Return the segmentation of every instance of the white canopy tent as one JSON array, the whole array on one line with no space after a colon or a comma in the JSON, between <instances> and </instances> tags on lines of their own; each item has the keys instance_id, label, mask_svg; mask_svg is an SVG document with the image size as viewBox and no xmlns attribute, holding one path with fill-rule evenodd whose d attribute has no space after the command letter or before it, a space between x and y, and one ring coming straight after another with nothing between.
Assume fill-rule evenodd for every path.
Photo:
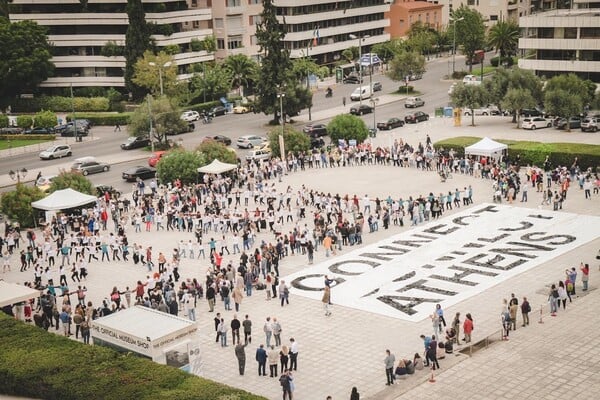
<instances>
[{"instance_id":1,"label":"white canopy tent","mask_svg":"<svg viewBox=\"0 0 600 400\"><path fill-rule=\"evenodd\" d=\"M508 146L505 144L497 142L487 137L485 137L478 142L472 145L465 148L465 155L487 156L499 159L504 156Z\"/></svg>"},{"instance_id":2,"label":"white canopy tent","mask_svg":"<svg viewBox=\"0 0 600 400\"><path fill-rule=\"evenodd\" d=\"M67 189L56 191L44 198L31 204L33 208L49 211L55 211L68 209L81 206L95 202L98 199L94 196L81 193L69 188Z\"/></svg>"},{"instance_id":3,"label":"white canopy tent","mask_svg":"<svg viewBox=\"0 0 600 400\"><path fill-rule=\"evenodd\" d=\"M21 285L4 281L0 281L0 307L5 307L3 306L19 303L27 300L32 298L36 298L40 296L40 291Z\"/></svg>"},{"instance_id":4,"label":"white canopy tent","mask_svg":"<svg viewBox=\"0 0 600 400\"><path fill-rule=\"evenodd\" d=\"M238 165L232 164L222 162L216 159L209 164L199 168L197 171L201 173L215 174L219 174L236 169Z\"/></svg>"}]
</instances>

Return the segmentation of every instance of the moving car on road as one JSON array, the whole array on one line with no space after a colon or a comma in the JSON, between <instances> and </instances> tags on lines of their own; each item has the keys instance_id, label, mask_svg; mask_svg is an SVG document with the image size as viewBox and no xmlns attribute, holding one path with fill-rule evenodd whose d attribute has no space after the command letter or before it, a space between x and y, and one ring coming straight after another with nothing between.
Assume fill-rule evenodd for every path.
<instances>
[{"instance_id":1,"label":"moving car on road","mask_svg":"<svg viewBox=\"0 0 600 400\"><path fill-rule=\"evenodd\" d=\"M196 111L185 111L181 114L180 118L185 121L188 122L198 121L200 118L200 114Z\"/></svg>"},{"instance_id":2,"label":"moving car on road","mask_svg":"<svg viewBox=\"0 0 600 400\"><path fill-rule=\"evenodd\" d=\"M404 126L405 122L401 119L396 117L393 117L384 122L381 122L377 123L377 129L386 130L394 129L395 128Z\"/></svg>"},{"instance_id":3,"label":"moving car on road","mask_svg":"<svg viewBox=\"0 0 600 400\"><path fill-rule=\"evenodd\" d=\"M524 130L525 129L535 130L539 128L547 128L552 126L552 121L546 119L542 117L532 117L523 119L521 126Z\"/></svg>"},{"instance_id":4,"label":"moving car on road","mask_svg":"<svg viewBox=\"0 0 600 400\"><path fill-rule=\"evenodd\" d=\"M126 150L130 150L132 149L145 147L150 145L150 140L148 136L130 136L125 142L120 145L121 149Z\"/></svg>"},{"instance_id":5,"label":"moving car on road","mask_svg":"<svg viewBox=\"0 0 600 400\"><path fill-rule=\"evenodd\" d=\"M252 149L253 147L262 145L266 140L265 138L254 135L244 135L239 138L236 142L237 147L239 148Z\"/></svg>"},{"instance_id":6,"label":"moving car on road","mask_svg":"<svg viewBox=\"0 0 600 400\"><path fill-rule=\"evenodd\" d=\"M110 164L98 161L93 157L84 157L75 160L75 163L71 167L71 171L80 173L85 176L96 173L107 172L110 168Z\"/></svg>"},{"instance_id":7,"label":"moving car on road","mask_svg":"<svg viewBox=\"0 0 600 400\"><path fill-rule=\"evenodd\" d=\"M425 102L419 97L408 97L405 101L405 108L414 108L424 106Z\"/></svg>"},{"instance_id":8,"label":"moving car on road","mask_svg":"<svg viewBox=\"0 0 600 400\"><path fill-rule=\"evenodd\" d=\"M148 165L151 167L156 167L156 166L161 159L167 152L168 151L155 151L152 155L148 160Z\"/></svg>"},{"instance_id":9,"label":"moving car on road","mask_svg":"<svg viewBox=\"0 0 600 400\"><path fill-rule=\"evenodd\" d=\"M72 155L72 151L70 145L55 145L50 147L44 151L40 152L39 157L43 160L49 160L57 158L67 157Z\"/></svg>"},{"instance_id":10,"label":"moving car on road","mask_svg":"<svg viewBox=\"0 0 600 400\"><path fill-rule=\"evenodd\" d=\"M213 107L208 113L214 116L219 116L227 114L227 108L223 106L215 106L217 107Z\"/></svg>"},{"instance_id":11,"label":"moving car on road","mask_svg":"<svg viewBox=\"0 0 600 400\"><path fill-rule=\"evenodd\" d=\"M232 110L234 114L244 114L249 112L250 111L249 107L241 105L240 105L233 107L233 109Z\"/></svg>"},{"instance_id":12,"label":"moving car on road","mask_svg":"<svg viewBox=\"0 0 600 400\"><path fill-rule=\"evenodd\" d=\"M417 111L412 113L405 116L405 123L416 123L424 121L426 121L429 119L429 115L426 113L419 111Z\"/></svg>"},{"instance_id":13,"label":"moving car on road","mask_svg":"<svg viewBox=\"0 0 600 400\"><path fill-rule=\"evenodd\" d=\"M362 77L358 76L360 75L352 74L350 74L343 79L343 83L355 84L362 83Z\"/></svg>"},{"instance_id":14,"label":"moving car on road","mask_svg":"<svg viewBox=\"0 0 600 400\"><path fill-rule=\"evenodd\" d=\"M125 170L122 174L122 178L128 182L135 181L139 178L143 180L156 177L156 169L151 167L141 166L136 166Z\"/></svg>"},{"instance_id":15,"label":"moving car on road","mask_svg":"<svg viewBox=\"0 0 600 400\"><path fill-rule=\"evenodd\" d=\"M210 141L215 141L221 143L225 145L229 145L233 142L232 141L229 137L222 135L216 135L212 136L208 136L202 139L203 142Z\"/></svg>"},{"instance_id":16,"label":"moving car on road","mask_svg":"<svg viewBox=\"0 0 600 400\"><path fill-rule=\"evenodd\" d=\"M310 125L306 125L303 129L303 132L307 134L312 137L317 137L326 136L327 134L327 126L324 124L308 124Z\"/></svg>"},{"instance_id":17,"label":"moving car on road","mask_svg":"<svg viewBox=\"0 0 600 400\"><path fill-rule=\"evenodd\" d=\"M357 106L353 106L350 110L350 114L355 115L361 115L370 113L373 111L372 107L366 104L364 104Z\"/></svg>"}]
</instances>

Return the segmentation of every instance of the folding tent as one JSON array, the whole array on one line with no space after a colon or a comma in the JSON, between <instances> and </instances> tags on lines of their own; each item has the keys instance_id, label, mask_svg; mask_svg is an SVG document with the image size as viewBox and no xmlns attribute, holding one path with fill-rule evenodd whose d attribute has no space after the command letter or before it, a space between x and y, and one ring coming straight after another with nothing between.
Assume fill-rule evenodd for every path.
<instances>
[{"instance_id":1,"label":"folding tent","mask_svg":"<svg viewBox=\"0 0 600 400\"><path fill-rule=\"evenodd\" d=\"M465 155L487 156L499 159L505 154L508 147L507 145L495 141L487 137L485 137L478 142L472 145L465 148Z\"/></svg>"},{"instance_id":2,"label":"folding tent","mask_svg":"<svg viewBox=\"0 0 600 400\"><path fill-rule=\"evenodd\" d=\"M224 163L216 159L209 164L199 168L197 171L201 173L215 174L219 174L236 169L238 166L235 164Z\"/></svg>"}]
</instances>

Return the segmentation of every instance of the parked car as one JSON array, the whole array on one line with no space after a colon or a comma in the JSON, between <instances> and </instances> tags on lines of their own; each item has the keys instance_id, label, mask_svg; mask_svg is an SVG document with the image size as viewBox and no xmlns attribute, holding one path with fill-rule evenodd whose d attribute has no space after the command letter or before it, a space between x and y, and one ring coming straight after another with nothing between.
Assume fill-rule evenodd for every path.
<instances>
[{"instance_id":1,"label":"parked car","mask_svg":"<svg viewBox=\"0 0 600 400\"><path fill-rule=\"evenodd\" d=\"M58 175L48 175L46 176L41 176L36 180L35 184L41 191L45 193L46 192L50 189L52 182L57 176Z\"/></svg>"},{"instance_id":2,"label":"parked car","mask_svg":"<svg viewBox=\"0 0 600 400\"><path fill-rule=\"evenodd\" d=\"M343 83L356 84L361 83L363 82L363 78L356 74L350 74L343 79Z\"/></svg>"},{"instance_id":3,"label":"parked car","mask_svg":"<svg viewBox=\"0 0 600 400\"><path fill-rule=\"evenodd\" d=\"M353 106L350 110L350 114L355 115L361 115L370 113L373 111L372 107L366 104L361 104L363 105Z\"/></svg>"},{"instance_id":4,"label":"parked car","mask_svg":"<svg viewBox=\"0 0 600 400\"><path fill-rule=\"evenodd\" d=\"M207 136L202 140L203 142L208 141L215 141L221 143L225 145L229 145L233 142L232 141L229 137L222 135L215 135L213 136Z\"/></svg>"},{"instance_id":5,"label":"parked car","mask_svg":"<svg viewBox=\"0 0 600 400\"><path fill-rule=\"evenodd\" d=\"M148 160L148 165L151 167L156 167L156 166L160 160L167 152L168 151L155 151Z\"/></svg>"},{"instance_id":6,"label":"parked car","mask_svg":"<svg viewBox=\"0 0 600 400\"><path fill-rule=\"evenodd\" d=\"M85 176L96 173L106 172L110 169L110 165L107 163L98 161L92 157L86 157L75 160L75 163L71 167L71 172L78 172Z\"/></svg>"},{"instance_id":7,"label":"parked car","mask_svg":"<svg viewBox=\"0 0 600 400\"><path fill-rule=\"evenodd\" d=\"M137 148L145 147L150 145L150 140L148 136L130 136L125 142L120 145L121 149L125 150L129 150Z\"/></svg>"},{"instance_id":8,"label":"parked car","mask_svg":"<svg viewBox=\"0 0 600 400\"><path fill-rule=\"evenodd\" d=\"M539 128L544 128L551 127L553 122L542 117L531 117L529 118L524 118L521 125L523 129L526 129L535 130Z\"/></svg>"},{"instance_id":9,"label":"parked car","mask_svg":"<svg viewBox=\"0 0 600 400\"><path fill-rule=\"evenodd\" d=\"M490 108L486 107L481 107L483 108L476 108L472 110L475 116L476 115L481 115L485 116L492 115L492 111ZM470 109L466 109L464 112L465 117L466 116L470 116L471 115L471 111Z\"/></svg>"},{"instance_id":10,"label":"parked car","mask_svg":"<svg viewBox=\"0 0 600 400\"><path fill-rule=\"evenodd\" d=\"M127 181L134 181L138 178L143 180L156 177L156 169L151 167L141 166L136 166L125 170L122 174L122 178Z\"/></svg>"},{"instance_id":11,"label":"parked car","mask_svg":"<svg viewBox=\"0 0 600 400\"><path fill-rule=\"evenodd\" d=\"M455 81L454 83L452 83L448 90L448 95L451 95L453 92L457 84Z\"/></svg>"},{"instance_id":12,"label":"parked car","mask_svg":"<svg viewBox=\"0 0 600 400\"><path fill-rule=\"evenodd\" d=\"M236 143L238 148L241 148L252 149L253 147L262 145L266 140L265 138L254 135L244 135L237 139Z\"/></svg>"},{"instance_id":13,"label":"parked car","mask_svg":"<svg viewBox=\"0 0 600 400\"><path fill-rule=\"evenodd\" d=\"M540 110L536 108L532 109L522 109L520 115L526 117L530 117L543 116L543 112Z\"/></svg>"},{"instance_id":14,"label":"parked car","mask_svg":"<svg viewBox=\"0 0 600 400\"><path fill-rule=\"evenodd\" d=\"M372 92L382 91L382 86L381 82L376 81L378 82L372 82L371 88Z\"/></svg>"},{"instance_id":15,"label":"parked car","mask_svg":"<svg viewBox=\"0 0 600 400\"><path fill-rule=\"evenodd\" d=\"M95 186L96 191L96 195L99 197L105 196L106 191L110 194L111 198L118 199L122 194L122 193L110 185L104 185L100 184Z\"/></svg>"},{"instance_id":16,"label":"parked car","mask_svg":"<svg viewBox=\"0 0 600 400\"><path fill-rule=\"evenodd\" d=\"M166 136L177 135L192 132L195 130L195 124L191 122L187 124L187 126L182 130L176 130L172 128L168 129L166 132Z\"/></svg>"},{"instance_id":17,"label":"parked car","mask_svg":"<svg viewBox=\"0 0 600 400\"><path fill-rule=\"evenodd\" d=\"M72 124L65 127L66 128L61 128L60 132L56 131L54 132L60 135L62 137L88 136L89 132L89 128L77 124L77 131L76 133L75 128Z\"/></svg>"},{"instance_id":18,"label":"parked car","mask_svg":"<svg viewBox=\"0 0 600 400\"><path fill-rule=\"evenodd\" d=\"M371 97L372 95L371 87L367 86L362 86L358 87L351 93L350 98L353 101L358 101L362 99L367 99Z\"/></svg>"},{"instance_id":19,"label":"parked car","mask_svg":"<svg viewBox=\"0 0 600 400\"><path fill-rule=\"evenodd\" d=\"M404 119L405 123L416 123L424 121L426 121L429 119L429 115L426 113L419 111L417 111L410 114L406 115Z\"/></svg>"},{"instance_id":20,"label":"parked car","mask_svg":"<svg viewBox=\"0 0 600 400\"><path fill-rule=\"evenodd\" d=\"M13 135L21 134L23 133L23 129L18 127L8 127L4 128L0 128L0 134Z\"/></svg>"},{"instance_id":21,"label":"parked car","mask_svg":"<svg viewBox=\"0 0 600 400\"><path fill-rule=\"evenodd\" d=\"M377 123L377 129L384 130L388 130L404 126L405 122L401 119L396 117L393 117L384 122L381 122Z\"/></svg>"},{"instance_id":22,"label":"parked car","mask_svg":"<svg viewBox=\"0 0 600 400\"><path fill-rule=\"evenodd\" d=\"M48 148L44 151L40 152L39 157L44 160L49 160L57 158L67 157L72 155L72 148L68 145L55 145Z\"/></svg>"},{"instance_id":23,"label":"parked car","mask_svg":"<svg viewBox=\"0 0 600 400\"><path fill-rule=\"evenodd\" d=\"M37 128L27 129L24 132L24 134L54 134L54 130L53 128L35 127Z\"/></svg>"},{"instance_id":24,"label":"parked car","mask_svg":"<svg viewBox=\"0 0 600 400\"><path fill-rule=\"evenodd\" d=\"M327 126L324 124L310 124L308 125L307 125L303 128L303 132L311 136L312 137L317 137L326 136L327 134Z\"/></svg>"},{"instance_id":25,"label":"parked car","mask_svg":"<svg viewBox=\"0 0 600 400\"><path fill-rule=\"evenodd\" d=\"M562 118L557 122L556 127L558 129L566 129L568 128L573 129L577 129L581 127L581 117L579 116L572 116L567 120L566 118ZM567 126L567 121L569 124L569 126Z\"/></svg>"},{"instance_id":26,"label":"parked car","mask_svg":"<svg viewBox=\"0 0 600 400\"><path fill-rule=\"evenodd\" d=\"M181 114L180 118L185 121L188 122L198 121L200 118L200 114L196 111L185 111Z\"/></svg>"},{"instance_id":27,"label":"parked car","mask_svg":"<svg viewBox=\"0 0 600 400\"><path fill-rule=\"evenodd\" d=\"M587 117L582 120L581 125L581 130L585 132L589 131L593 132L597 132L600 128L600 117Z\"/></svg>"},{"instance_id":28,"label":"parked car","mask_svg":"<svg viewBox=\"0 0 600 400\"><path fill-rule=\"evenodd\" d=\"M215 116L219 116L227 114L227 108L223 106L215 106L217 107L213 107L209 112L211 115Z\"/></svg>"},{"instance_id":29,"label":"parked car","mask_svg":"<svg viewBox=\"0 0 600 400\"><path fill-rule=\"evenodd\" d=\"M422 79L422 74L418 73L420 74L413 74L409 75L409 81L413 81Z\"/></svg>"},{"instance_id":30,"label":"parked car","mask_svg":"<svg viewBox=\"0 0 600 400\"><path fill-rule=\"evenodd\" d=\"M257 149L258 150L253 150L247 155L246 156L246 160L250 161L267 160L271 159L272 155L271 151L267 150Z\"/></svg>"},{"instance_id":31,"label":"parked car","mask_svg":"<svg viewBox=\"0 0 600 400\"><path fill-rule=\"evenodd\" d=\"M249 112L250 111L249 107L243 105L234 106L232 110L234 114L244 114Z\"/></svg>"},{"instance_id":32,"label":"parked car","mask_svg":"<svg viewBox=\"0 0 600 400\"><path fill-rule=\"evenodd\" d=\"M481 78L477 76L473 75L466 75L463 79L463 83L466 85L480 85L482 82Z\"/></svg>"},{"instance_id":33,"label":"parked car","mask_svg":"<svg viewBox=\"0 0 600 400\"><path fill-rule=\"evenodd\" d=\"M414 108L424 106L425 102L419 97L408 97L405 101L405 108Z\"/></svg>"}]
</instances>

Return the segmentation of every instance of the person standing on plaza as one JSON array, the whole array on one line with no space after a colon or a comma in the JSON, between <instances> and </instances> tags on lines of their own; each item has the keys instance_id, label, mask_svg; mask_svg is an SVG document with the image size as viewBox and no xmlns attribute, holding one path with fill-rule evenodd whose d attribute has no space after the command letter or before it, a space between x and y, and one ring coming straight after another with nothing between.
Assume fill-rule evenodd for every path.
<instances>
[{"instance_id":1,"label":"person standing on plaza","mask_svg":"<svg viewBox=\"0 0 600 400\"><path fill-rule=\"evenodd\" d=\"M270 349L268 352L268 360L270 371L270 377L273 377L272 378L277 376L278 368L279 356L279 352L276 350L274 345L270 345Z\"/></svg>"},{"instance_id":2,"label":"person standing on plaza","mask_svg":"<svg viewBox=\"0 0 600 400\"><path fill-rule=\"evenodd\" d=\"M587 291L588 289L589 275L589 264L585 263L584 265L583 261L580 266L580 270L582 271L582 275L583 291ZM575 287L575 283L573 280L573 287Z\"/></svg>"},{"instance_id":3,"label":"person standing on plaza","mask_svg":"<svg viewBox=\"0 0 600 400\"><path fill-rule=\"evenodd\" d=\"M227 335L228 327L223 318L222 317L218 328L218 330L220 335L221 343L221 347L227 347Z\"/></svg>"},{"instance_id":4,"label":"person standing on plaza","mask_svg":"<svg viewBox=\"0 0 600 400\"><path fill-rule=\"evenodd\" d=\"M322 298L322 302L325 310L325 316L329 316L331 315L330 306L329 308L330 302L330 288L328 284L324 288L324 293Z\"/></svg>"},{"instance_id":5,"label":"person standing on plaza","mask_svg":"<svg viewBox=\"0 0 600 400\"><path fill-rule=\"evenodd\" d=\"M279 353L280 358L281 372L282 373L286 370L288 369L289 357L289 348L285 345L283 345Z\"/></svg>"},{"instance_id":6,"label":"person standing on plaza","mask_svg":"<svg viewBox=\"0 0 600 400\"><path fill-rule=\"evenodd\" d=\"M261 376L266 376L266 369L267 353L265 349L263 344L261 344L258 349L257 349L255 358L258 364L258 375Z\"/></svg>"},{"instance_id":7,"label":"person standing on plaza","mask_svg":"<svg viewBox=\"0 0 600 400\"><path fill-rule=\"evenodd\" d=\"M281 334L282 330L281 325L278 320L274 316L272 325L271 325L273 336L275 340L275 346L281 346Z\"/></svg>"},{"instance_id":8,"label":"person standing on plaza","mask_svg":"<svg viewBox=\"0 0 600 400\"><path fill-rule=\"evenodd\" d=\"M282 374L279 379L280 385L282 386L283 396L283 400L292 400L292 379L290 375L290 372L286 369Z\"/></svg>"},{"instance_id":9,"label":"person standing on plaza","mask_svg":"<svg viewBox=\"0 0 600 400\"><path fill-rule=\"evenodd\" d=\"M282 279L278 289L281 303L281 307L285 306L284 305L284 302L289 305L289 289L283 280Z\"/></svg>"},{"instance_id":10,"label":"person standing on plaza","mask_svg":"<svg viewBox=\"0 0 600 400\"><path fill-rule=\"evenodd\" d=\"M463 330L465 335L464 340L467 344L471 342L471 338L472 332L474 328L474 322L470 313L467 313L463 325Z\"/></svg>"},{"instance_id":11,"label":"person standing on plaza","mask_svg":"<svg viewBox=\"0 0 600 400\"><path fill-rule=\"evenodd\" d=\"M456 334L455 340L457 345L460 345L460 314L461 313L457 312L452 323L452 328L455 330Z\"/></svg>"},{"instance_id":12,"label":"person standing on plaza","mask_svg":"<svg viewBox=\"0 0 600 400\"><path fill-rule=\"evenodd\" d=\"M299 350L298 344L295 340L294 338L290 338L290 371L293 370L297 370L297 361Z\"/></svg>"},{"instance_id":13,"label":"person standing on plaza","mask_svg":"<svg viewBox=\"0 0 600 400\"><path fill-rule=\"evenodd\" d=\"M235 313L230 324L230 325L232 332L232 340L234 345L236 344L236 340L237 338L237 343L240 343L240 330L241 324Z\"/></svg>"},{"instance_id":14,"label":"person standing on plaza","mask_svg":"<svg viewBox=\"0 0 600 400\"><path fill-rule=\"evenodd\" d=\"M395 356L391 353L389 349L387 349L386 352L386 356L384 359L387 383L385 384L389 386L389 385L394 384L394 374L393 370L395 362Z\"/></svg>"},{"instance_id":15,"label":"person standing on plaza","mask_svg":"<svg viewBox=\"0 0 600 400\"><path fill-rule=\"evenodd\" d=\"M444 329L446 326L446 321L445 321L443 309L442 309L440 304L436 304L436 308L435 311L438 317L441 324L443 324Z\"/></svg>"},{"instance_id":16,"label":"person standing on plaza","mask_svg":"<svg viewBox=\"0 0 600 400\"><path fill-rule=\"evenodd\" d=\"M548 299L550 306L551 317L552 316L556 316L557 311L557 307L559 296L559 294L555 284L552 284L549 292Z\"/></svg>"},{"instance_id":17,"label":"person standing on plaza","mask_svg":"<svg viewBox=\"0 0 600 400\"><path fill-rule=\"evenodd\" d=\"M524 327L529 325L529 312L531 312L531 308L529 302L528 303L527 297L523 297L523 301L521 305L521 310L522 314L523 322L522 326Z\"/></svg>"},{"instance_id":18,"label":"person standing on plaza","mask_svg":"<svg viewBox=\"0 0 600 400\"><path fill-rule=\"evenodd\" d=\"M510 318L510 325L512 330L516 330L517 322L518 304L518 300L514 297L510 299L508 310L509 310Z\"/></svg>"},{"instance_id":19,"label":"person standing on plaza","mask_svg":"<svg viewBox=\"0 0 600 400\"><path fill-rule=\"evenodd\" d=\"M266 340L266 346L270 348L270 343L273 331L272 328L271 318L267 317L263 327L263 330L265 334Z\"/></svg>"},{"instance_id":20,"label":"person standing on plaza","mask_svg":"<svg viewBox=\"0 0 600 400\"><path fill-rule=\"evenodd\" d=\"M239 373L240 375L244 375L246 358L245 349L245 348L247 344L243 344L243 346L238 340L238 344L235 347L235 354L238 361Z\"/></svg>"},{"instance_id":21,"label":"person standing on plaza","mask_svg":"<svg viewBox=\"0 0 600 400\"><path fill-rule=\"evenodd\" d=\"M206 293L206 297L209 307L209 312L214 312L216 294L215 289L213 284L209 284L207 288Z\"/></svg>"},{"instance_id":22,"label":"person standing on plaza","mask_svg":"<svg viewBox=\"0 0 600 400\"><path fill-rule=\"evenodd\" d=\"M570 292L571 296L575 296L576 294L576 284L577 272L575 268L576 267L572 267L570 271L568 270L567 269L567 273L572 284L573 285L571 293Z\"/></svg>"},{"instance_id":23,"label":"person standing on plaza","mask_svg":"<svg viewBox=\"0 0 600 400\"><path fill-rule=\"evenodd\" d=\"M559 309L562 302L563 308L564 309L566 309L566 304L568 296L567 293L565 286L563 281L559 281L558 289L557 289L559 294L558 303L558 307Z\"/></svg>"},{"instance_id":24,"label":"person standing on plaza","mask_svg":"<svg viewBox=\"0 0 600 400\"><path fill-rule=\"evenodd\" d=\"M234 303L235 311L238 312L243 298L243 293L241 287L236 285L233 290L232 292L232 296Z\"/></svg>"},{"instance_id":25,"label":"person standing on plaza","mask_svg":"<svg viewBox=\"0 0 600 400\"><path fill-rule=\"evenodd\" d=\"M356 387L353 387L351 391L350 400L360 400L360 396L359 392L358 392Z\"/></svg>"},{"instance_id":26,"label":"person standing on plaza","mask_svg":"<svg viewBox=\"0 0 600 400\"><path fill-rule=\"evenodd\" d=\"M433 370L437 369L441 369L440 368L437 356L437 351L438 343L436 339L436 336L432 336L430 341L428 350L427 351L427 356L431 362Z\"/></svg>"},{"instance_id":27,"label":"person standing on plaza","mask_svg":"<svg viewBox=\"0 0 600 400\"><path fill-rule=\"evenodd\" d=\"M248 315L245 315L245 319L242 323L244 330L245 343L246 345L250 343L251 343L251 333L252 323Z\"/></svg>"},{"instance_id":28,"label":"person standing on plaza","mask_svg":"<svg viewBox=\"0 0 600 400\"><path fill-rule=\"evenodd\" d=\"M504 307L503 311L501 313L501 319L503 330L502 340L508 340L511 326L511 319L510 312L508 307Z\"/></svg>"}]
</instances>

